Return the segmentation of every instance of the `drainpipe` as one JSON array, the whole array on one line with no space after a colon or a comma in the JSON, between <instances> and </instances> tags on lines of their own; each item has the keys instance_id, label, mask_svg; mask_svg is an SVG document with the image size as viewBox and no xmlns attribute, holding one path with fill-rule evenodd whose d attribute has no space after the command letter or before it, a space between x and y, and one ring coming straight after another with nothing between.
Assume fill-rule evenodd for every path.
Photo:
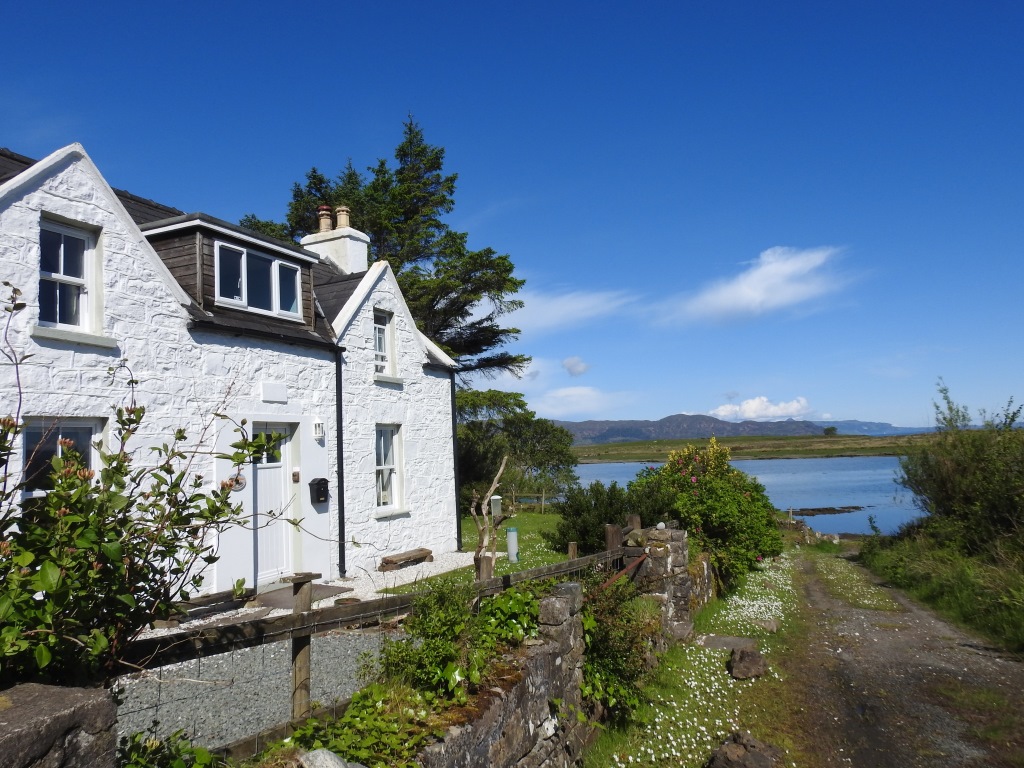
<instances>
[{"instance_id":1,"label":"drainpipe","mask_svg":"<svg viewBox=\"0 0 1024 768\"><path fill-rule=\"evenodd\" d=\"M455 507L457 542L457 551L463 552L463 543L461 517L459 506L461 484L459 474L458 451L457 424L455 369L449 369L452 424L453 463L455 486Z\"/></svg>"},{"instance_id":2,"label":"drainpipe","mask_svg":"<svg viewBox=\"0 0 1024 768\"><path fill-rule=\"evenodd\" d=\"M347 575L345 545L346 540L345 523L345 512L343 436L344 432L343 411L343 355L346 349L338 345L335 350L336 376L336 421L335 430L337 462L336 475L338 491L338 525L339 537L338 546L339 568L339 576L344 579Z\"/></svg>"}]
</instances>

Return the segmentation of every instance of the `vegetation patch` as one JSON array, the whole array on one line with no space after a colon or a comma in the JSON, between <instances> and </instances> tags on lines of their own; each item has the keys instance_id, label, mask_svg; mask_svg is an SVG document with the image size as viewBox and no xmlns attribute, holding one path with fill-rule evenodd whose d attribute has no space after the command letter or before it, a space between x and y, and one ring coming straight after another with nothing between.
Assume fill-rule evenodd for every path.
<instances>
[{"instance_id":1,"label":"vegetation patch","mask_svg":"<svg viewBox=\"0 0 1024 768\"><path fill-rule=\"evenodd\" d=\"M642 702L626 725L608 728L587 755L585 765L594 768L610 766L644 765L662 768L700 768L732 730L750 729L755 736L779 745L793 756L790 738L780 731L780 710L788 705L781 676L773 667L767 677L751 681L735 681L726 670L727 652L693 645L677 645L668 650L643 690ZM797 606L791 559L785 555L742 578L734 593L708 606L697 618L698 632L759 637L763 650L779 649L787 640ZM773 619L780 626L777 634L768 633L762 623Z\"/></svg>"},{"instance_id":2,"label":"vegetation patch","mask_svg":"<svg viewBox=\"0 0 1024 768\"><path fill-rule=\"evenodd\" d=\"M1024 710L1019 699L1015 701L1007 694L961 681L948 681L932 686L930 693L936 697L946 709L954 712L969 725L969 736L975 742L991 750L998 762L994 766L1018 767L1024 765Z\"/></svg>"},{"instance_id":3,"label":"vegetation patch","mask_svg":"<svg viewBox=\"0 0 1024 768\"><path fill-rule=\"evenodd\" d=\"M815 567L830 595L835 598L855 607L883 611L901 611L902 607L883 589L871 583L864 572L844 558L835 555L817 554L814 558Z\"/></svg>"},{"instance_id":4,"label":"vegetation patch","mask_svg":"<svg viewBox=\"0 0 1024 768\"><path fill-rule=\"evenodd\" d=\"M1024 443L1024 431L1016 425L1023 408L1014 408L1011 400L1000 415L988 419L983 412L983 427L974 429L967 408L954 402L945 386L940 384L941 403L935 405L937 429L933 439L916 447L901 462L900 483L914 494L915 502L926 516L903 526L895 537L872 536L861 549L862 560L876 573L952 619L979 632L1011 650L1024 650Z\"/></svg>"}]
</instances>

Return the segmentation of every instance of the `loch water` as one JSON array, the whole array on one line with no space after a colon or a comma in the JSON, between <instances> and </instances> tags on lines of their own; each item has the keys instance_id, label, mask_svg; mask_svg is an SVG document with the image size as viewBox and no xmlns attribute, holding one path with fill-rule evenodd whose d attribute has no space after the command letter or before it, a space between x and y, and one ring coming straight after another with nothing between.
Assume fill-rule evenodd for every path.
<instances>
[{"instance_id":1,"label":"loch water","mask_svg":"<svg viewBox=\"0 0 1024 768\"><path fill-rule=\"evenodd\" d=\"M899 460L895 457L870 457L740 460L731 462L734 467L757 478L764 486L774 505L781 510L817 508L862 507L859 511L813 516L804 518L811 527L823 533L870 533L869 516L873 516L883 533L893 533L904 523L921 515L911 495L895 482ZM635 477L637 471L650 464L630 462L579 465L576 470L582 484L587 485L596 480L609 484L614 481L623 486Z\"/></svg>"}]
</instances>

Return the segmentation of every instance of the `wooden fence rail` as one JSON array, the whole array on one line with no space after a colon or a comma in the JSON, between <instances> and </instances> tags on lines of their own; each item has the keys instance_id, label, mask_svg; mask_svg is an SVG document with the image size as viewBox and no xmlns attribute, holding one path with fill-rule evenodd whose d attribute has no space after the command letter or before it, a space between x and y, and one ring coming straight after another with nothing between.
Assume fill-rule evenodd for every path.
<instances>
[{"instance_id":1,"label":"wooden fence rail","mask_svg":"<svg viewBox=\"0 0 1024 768\"><path fill-rule=\"evenodd\" d=\"M147 669L202 658L269 643L305 638L334 629L361 624L408 612L417 594L387 596L381 599L319 609L228 625L204 628L138 640L126 649L123 659L134 667ZM581 572L600 564L615 563L623 558L623 549L617 549L559 563L497 577L476 584L477 595L484 596L497 594L515 584Z\"/></svg>"}]
</instances>

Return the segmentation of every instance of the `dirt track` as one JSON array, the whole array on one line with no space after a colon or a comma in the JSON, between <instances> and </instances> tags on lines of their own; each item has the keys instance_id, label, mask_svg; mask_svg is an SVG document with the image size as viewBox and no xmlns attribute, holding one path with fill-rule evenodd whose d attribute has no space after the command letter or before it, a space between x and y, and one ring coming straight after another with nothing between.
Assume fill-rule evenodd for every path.
<instances>
[{"instance_id":1,"label":"dirt track","mask_svg":"<svg viewBox=\"0 0 1024 768\"><path fill-rule=\"evenodd\" d=\"M890 593L903 610L885 611L854 607L830 595L811 558L799 560L810 626L806 649L786 661L790 684L799 686L804 708L801 718L809 749L818 766L856 766L860 768L904 768L908 766L975 767L1024 766L1024 743L1020 742L1024 717L1024 663L953 627L891 589Z\"/></svg>"}]
</instances>

